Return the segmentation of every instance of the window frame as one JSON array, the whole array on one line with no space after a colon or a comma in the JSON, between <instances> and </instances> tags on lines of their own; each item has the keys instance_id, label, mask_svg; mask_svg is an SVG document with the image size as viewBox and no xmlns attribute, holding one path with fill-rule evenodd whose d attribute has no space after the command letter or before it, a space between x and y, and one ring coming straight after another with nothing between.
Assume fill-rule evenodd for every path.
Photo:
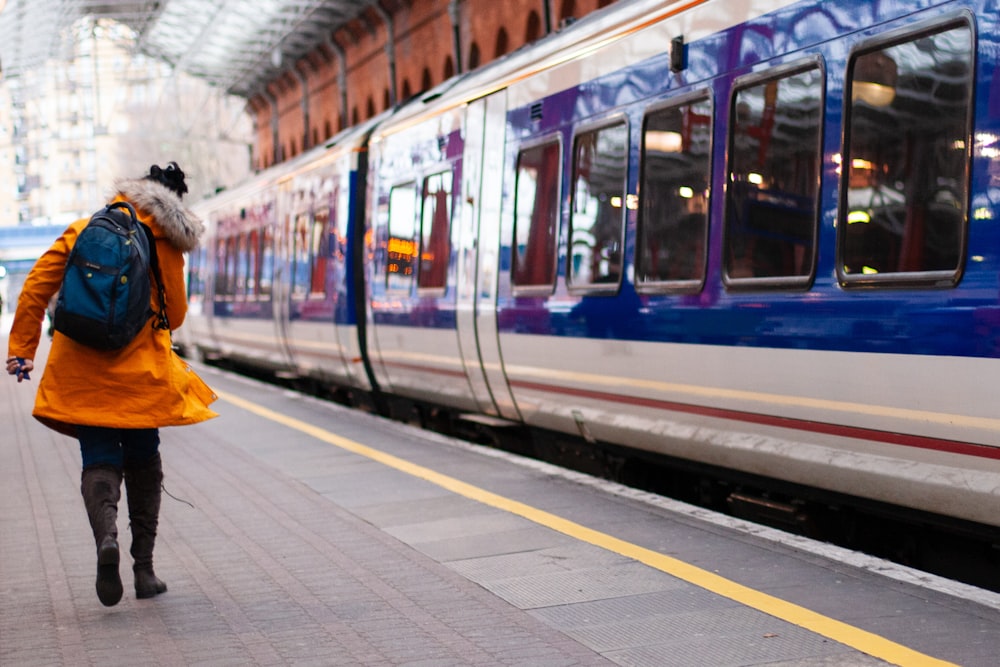
<instances>
[{"instance_id":1,"label":"window frame","mask_svg":"<svg viewBox=\"0 0 1000 667\"><path fill-rule=\"evenodd\" d=\"M818 270L824 158L823 146L826 130L826 108L828 75L825 60L820 54L811 54L735 78L730 86L727 112L726 145L726 155L724 167L724 200L723 205L720 269L723 286L730 291L810 290ZM817 122L815 194L812 209L812 243L809 274L795 275L752 277L734 277L730 275L726 257L731 239L730 220L733 193L732 171L734 132L738 94L743 90L782 80L815 69L820 75L820 92L818 105L820 116Z\"/></svg>"},{"instance_id":2,"label":"window frame","mask_svg":"<svg viewBox=\"0 0 1000 667\"><path fill-rule=\"evenodd\" d=\"M311 247L313 226L315 221L314 212L311 206L304 204L295 208L291 214L289 224L290 257L288 286L290 299L295 302L305 301L309 298L311 286L312 272L314 260Z\"/></svg>"},{"instance_id":3,"label":"window frame","mask_svg":"<svg viewBox=\"0 0 1000 667\"><path fill-rule=\"evenodd\" d=\"M419 261L419 244L420 220L421 188L422 182L418 174L411 178L392 183L386 193L386 245L385 286L387 294L412 296L417 283L416 277ZM389 270L393 261L389 247L393 238L393 193L400 188L410 188L412 192L412 209L414 217L410 224L414 235L407 239L413 246L414 252L411 256L411 268L410 272L401 276ZM409 282L405 287L396 283L404 280Z\"/></svg>"},{"instance_id":4,"label":"window frame","mask_svg":"<svg viewBox=\"0 0 1000 667\"><path fill-rule=\"evenodd\" d=\"M644 109L642 119L639 143L638 205L633 264L635 268L634 283L637 294L695 294L701 292L706 284L709 255L709 243L712 221L711 213L713 197L712 193L715 173L714 147L717 122L715 97L711 88L699 88L655 102ZM646 147L647 122L650 117L659 112L693 105L702 101L706 102L710 108L710 122L706 178L706 187L707 191L701 277L696 279L641 280L638 271L640 252L640 244L643 239L643 227L646 222L643 188L647 164Z\"/></svg>"},{"instance_id":5,"label":"window frame","mask_svg":"<svg viewBox=\"0 0 1000 667\"><path fill-rule=\"evenodd\" d=\"M273 297L273 289L277 257L276 240L276 230L270 221L266 221L261 226L257 227L260 231L260 269L257 277L258 282L257 293L259 298L264 301L270 301Z\"/></svg>"},{"instance_id":6,"label":"window frame","mask_svg":"<svg viewBox=\"0 0 1000 667\"><path fill-rule=\"evenodd\" d=\"M204 264L206 256L206 246L200 243L199 245L187 252L185 265L186 271L186 292L189 301L198 300L204 300L206 291L205 278L207 268Z\"/></svg>"},{"instance_id":7,"label":"window frame","mask_svg":"<svg viewBox=\"0 0 1000 667\"><path fill-rule=\"evenodd\" d=\"M222 217L216 217L214 221L216 233L211 240L211 259L213 267L212 295L213 301L225 301L228 294L228 257L227 246L228 238L224 233L224 229L221 223Z\"/></svg>"},{"instance_id":8,"label":"window frame","mask_svg":"<svg viewBox=\"0 0 1000 667\"><path fill-rule=\"evenodd\" d=\"M970 32L970 42L967 109L965 119L965 146L963 182L966 196L962 210L963 219L958 246L957 267L946 270L910 271L872 274L844 272L847 235L841 231L847 227L846 217L849 211L848 199L850 187L849 172L841 174L838 195L836 249L836 277L841 287L850 290L914 288L928 288L947 289L957 287L963 277L968 256L970 209L972 202L972 165L975 125L976 86L978 58L978 36L975 17L969 10L964 9L892 30L854 44L848 54L844 82L841 155L843 164L848 164L852 157L847 153L851 146L854 69L857 59L861 56L913 42L932 34L941 34L953 29L964 28Z\"/></svg>"},{"instance_id":9,"label":"window frame","mask_svg":"<svg viewBox=\"0 0 1000 667\"><path fill-rule=\"evenodd\" d=\"M630 195L629 191L630 175L629 170L632 153L632 126L629 116L623 112L617 111L612 114L594 121L582 123L574 128L570 144L570 177L568 198L569 208L566 218L566 242L565 275L567 290L572 295L597 295L612 296L618 293L622 285L629 258L625 246ZM577 142L582 136L617 126L621 126L625 129L626 141L624 156L624 173L622 178L619 239L621 267L616 281L607 283L593 282L574 284L572 268L573 258L573 226L574 208L576 204Z\"/></svg>"},{"instance_id":10,"label":"window frame","mask_svg":"<svg viewBox=\"0 0 1000 667\"><path fill-rule=\"evenodd\" d=\"M330 261L330 210L322 201L314 202L311 212L311 225L309 231L310 262L309 279L309 287L307 293L307 300L325 300L327 296L327 277Z\"/></svg>"},{"instance_id":11,"label":"window frame","mask_svg":"<svg viewBox=\"0 0 1000 667\"><path fill-rule=\"evenodd\" d=\"M455 202L456 171L452 163L442 163L424 171L420 176L417 183L418 187L416 192L418 199L416 210L418 216L416 229L417 235L417 254L415 258L415 281L418 296L441 296L446 293L453 250L452 237L454 226L456 208ZM428 182L433 178L446 176L450 179L447 201L448 212L447 219L447 256L443 259L445 267L443 271L443 284L421 285L423 269L425 207L427 202L427 190ZM437 267L440 260L436 259L432 266Z\"/></svg>"},{"instance_id":12,"label":"window frame","mask_svg":"<svg viewBox=\"0 0 1000 667\"><path fill-rule=\"evenodd\" d=\"M250 241L249 230L241 225L235 233L235 261L234 288L234 300L243 302L249 300L249 284L248 280L250 265Z\"/></svg>"},{"instance_id":13,"label":"window frame","mask_svg":"<svg viewBox=\"0 0 1000 667\"><path fill-rule=\"evenodd\" d=\"M559 267L559 242L563 219L562 200L564 163L565 159L563 134L559 133L552 133L523 143L518 146L515 154L512 205L511 246L510 273L512 296L517 297L529 297L548 296L553 294L558 281ZM553 236L550 281L545 283L529 284L520 284L516 282L516 269L518 222L518 191L521 156L528 151L554 145L557 155L557 173L555 177L556 193L555 227Z\"/></svg>"}]
</instances>

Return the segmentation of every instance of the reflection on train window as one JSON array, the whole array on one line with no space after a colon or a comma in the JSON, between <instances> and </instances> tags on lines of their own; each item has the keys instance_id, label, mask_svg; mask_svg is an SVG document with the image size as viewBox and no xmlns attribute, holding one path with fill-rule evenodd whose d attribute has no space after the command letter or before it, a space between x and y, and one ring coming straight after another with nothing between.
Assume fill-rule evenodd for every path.
<instances>
[{"instance_id":1,"label":"reflection on train window","mask_svg":"<svg viewBox=\"0 0 1000 667\"><path fill-rule=\"evenodd\" d=\"M212 248L214 257L212 258L215 264L215 283L213 287L213 295L215 299L218 299L226 294L226 239L217 236L215 239L214 248Z\"/></svg>"},{"instance_id":2,"label":"reflection on train window","mask_svg":"<svg viewBox=\"0 0 1000 667\"><path fill-rule=\"evenodd\" d=\"M187 282L188 290L187 290L189 301L199 301L204 298L205 290L205 276L208 275L207 258L207 252L203 246L198 246L189 252L187 260L188 275Z\"/></svg>"},{"instance_id":3,"label":"reflection on train window","mask_svg":"<svg viewBox=\"0 0 1000 667\"><path fill-rule=\"evenodd\" d=\"M246 296L248 300L256 300L258 296L259 280L260 242L258 229L253 229L245 233L247 237L247 262L246 285Z\"/></svg>"},{"instance_id":4,"label":"reflection on train window","mask_svg":"<svg viewBox=\"0 0 1000 667\"><path fill-rule=\"evenodd\" d=\"M305 297L310 287L311 261L311 231L312 223L311 216L307 211L296 215L293 220L291 232L292 240L292 263L291 296L300 299Z\"/></svg>"},{"instance_id":5,"label":"reflection on train window","mask_svg":"<svg viewBox=\"0 0 1000 667\"><path fill-rule=\"evenodd\" d=\"M332 234L331 241L334 245L333 254L336 266L343 269L346 260L345 256L350 210L349 198L351 194L351 187L341 187L335 183L333 193L329 199L331 206L331 226Z\"/></svg>"},{"instance_id":6,"label":"reflection on train window","mask_svg":"<svg viewBox=\"0 0 1000 667\"><path fill-rule=\"evenodd\" d=\"M227 278L224 282L224 290L223 295L230 300L234 298L236 291L237 259L237 238L234 236L230 236L223 241L223 254L225 262L224 274Z\"/></svg>"},{"instance_id":7,"label":"reflection on train window","mask_svg":"<svg viewBox=\"0 0 1000 667\"><path fill-rule=\"evenodd\" d=\"M215 218L218 235L213 246L215 269L214 298L221 301L253 301L270 298L274 265L274 236L270 222L271 206L265 205L239 211ZM193 265L190 280L201 281ZM191 294L195 294L194 289L204 290L204 286L192 282ZM209 253L203 252L203 258L199 260L203 266L209 261Z\"/></svg>"},{"instance_id":8,"label":"reflection on train window","mask_svg":"<svg viewBox=\"0 0 1000 667\"><path fill-rule=\"evenodd\" d=\"M817 213L821 153L820 148L823 100L823 76L819 67L811 66L806 69L791 70L763 81L758 78L735 90L730 111L730 143L724 249L725 278L731 287L806 286L813 273L818 218Z\"/></svg>"},{"instance_id":9,"label":"reflection on train window","mask_svg":"<svg viewBox=\"0 0 1000 667\"><path fill-rule=\"evenodd\" d=\"M559 209L560 167L561 146L557 140L523 150L518 154L515 203L514 243L512 257L512 283L515 288L550 288L554 285L556 273L556 247Z\"/></svg>"},{"instance_id":10,"label":"reflection on train window","mask_svg":"<svg viewBox=\"0 0 1000 667\"><path fill-rule=\"evenodd\" d=\"M623 259L624 214L626 205L634 205L625 193L628 153L628 127L622 122L577 135L574 144L572 209L570 218L568 279L571 287L584 288L600 285L617 286L621 278Z\"/></svg>"},{"instance_id":11,"label":"reflection on train window","mask_svg":"<svg viewBox=\"0 0 1000 667\"><path fill-rule=\"evenodd\" d=\"M217 236L214 245L214 275L215 277L213 290L215 300L225 296L227 292L226 279L226 256L225 247L226 239Z\"/></svg>"},{"instance_id":12,"label":"reflection on train window","mask_svg":"<svg viewBox=\"0 0 1000 667\"><path fill-rule=\"evenodd\" d=\"M235 285L235 297L241 300L245 299L247 296L248 279L250 262L249 241L249 236L247 232L241 232L236 239L236 262Z\"/></svg>"},{"instance_id":13,"label":"reflection on train window","mask_svg":"<svg viewBox=\"0 0 1000 667\"><path fill-rule=\"evenodd\" d=\"M443 289L446 285L447 273L450 254L450 230L452 203L452 172L443 172L426 177L423 184L420 254L420 263L417 275L418 287L422 289L437 288Z\"/></svg>"},{"instance_id":14,"label":"reflection on train window","mask_svg":"<svg viewBox=\"0 0 1000 667\"><path fill-rule=\"evenodd\" d=\"M261 257L259 279L259 287L258 294L262 297L270 298L272 291L272 284L273 280L275 255L274 250L274 235L272 227L268 226L263 229L263 234L261 240Z\"/></svg>"},{"instance_id":15,"label":"reflection on train window","mask_svg":"<svg viewBox=\"0 0 1000 667\"><path fill-rule=\"evenodd\" d=\"M330 252L328 223L329 219L329 211L325 207L316 211L312 225L310 241L310 253L312 260L309 291L311 296L318 298L325 298L326 288L326 278Z\"/></svg>"},{"instance_id":16,"label":"reflection on train window","mask_svg":"<svg viewBox=\"0 0 1000 667\"><path fill-rule=\"evenodd\" d=\"M391 188L389 199L389 222L387 248L387 290L409 293L412 286L418 240L416 226L416 187L413 182Z\"/></svg>"},{"instance_id":17,"label":"reflection on train window","mask_svg":"<svg viewBox=\"0 0 1000 667\"><path fill-rule=\"evenodd\" d=\"M711 135L711 104L706 97L689 102L652 111L645 118L643 131L642 164L635 279L637 285L670 282L672 289L698 290L704 278L708 224Z\"/></svg>"},{"instance_id":18,"label":"reflection on train window","mask_svg":"<svg viewBox=\"0 0 1000 667\"><path fill-rule=\"evenodd\" d=\"M213 288L214 298L217 299L224 298L228 292L227 285L226 260L227 255L225 251L226 245L226 239L221 237L216 239L214 252L215 258L215 279Z\"/></svg>"},{"instance_id":19,"label":"reflection on train window","mask_svg":"<svg viewBox=\"0 0 1000 667\"><path fill-rule=\"evenodd\" d=\"M847 108L845 153L841 165L845 178L838 228L840 233L838 271L844 284L868 284L908 282L954 285L960 275L966 224L973 59L973 33L964 21L911 37L906 41L854 54L848 66L849 103Z\"/></svg>"}]
</instances>

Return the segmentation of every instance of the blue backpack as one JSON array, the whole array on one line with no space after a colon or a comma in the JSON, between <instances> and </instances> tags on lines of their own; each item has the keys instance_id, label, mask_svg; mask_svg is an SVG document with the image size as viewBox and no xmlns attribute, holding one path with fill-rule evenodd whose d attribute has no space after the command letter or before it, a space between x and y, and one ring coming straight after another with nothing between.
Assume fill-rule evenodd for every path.
<instances>
[{"instance_id":1,"label":"blue backpack","mask_svg":"<svg viewBox=\"0 0 1000 667\"><path fill-rule=\"evenodd\" d=\"M117 350L129 344L155 314L154 328L169 330L165 307L165 297L157 258L155 242L150 229L138 221L134 208L128 202L115 202L96 212L78 236L67 260L62 286L58 294L53 321L54 329L78 342L100 350ZM156 312L150 307L151 271L155 279L160 311Z\"/></svg>"}]
</instances>

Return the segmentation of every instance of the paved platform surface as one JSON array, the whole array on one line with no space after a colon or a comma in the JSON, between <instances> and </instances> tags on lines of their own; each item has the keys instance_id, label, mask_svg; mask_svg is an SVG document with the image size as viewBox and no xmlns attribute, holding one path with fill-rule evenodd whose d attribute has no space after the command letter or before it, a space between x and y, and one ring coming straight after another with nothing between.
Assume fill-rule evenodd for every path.
<instances>
[{"instance_id":1,"label":"paved platform surface","mask_svg":"<svg viewBox=\"0 0 1000 667\"><path fill-rule=\"evenodd\" d=\"M985 592L932 590L851 564L686 514L636 493L462 443L200 367L204 378L225 397L216 404L221 417L207 423L161 431L166 490L178 499L164 496L155 568L169 592L149 601L134 599L128 553L122 556L126 595L116 608L101 607L94 592L94 547L79 492L79 453L74 441L47 430L29 416L35 386L0 380L0 666L97 665L632 665L671 666L778 665L784 667L951 664L995 666L1000 655L1000 597ZM123 548L130 542L126 517L119 516Z\"/></svg>"}]
</instances>

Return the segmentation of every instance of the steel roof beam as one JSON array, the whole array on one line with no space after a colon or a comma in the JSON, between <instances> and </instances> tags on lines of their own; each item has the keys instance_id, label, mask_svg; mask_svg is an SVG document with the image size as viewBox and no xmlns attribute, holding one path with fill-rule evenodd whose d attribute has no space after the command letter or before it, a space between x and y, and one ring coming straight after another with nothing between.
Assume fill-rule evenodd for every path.
<instances>
[{"instance_id":1,"label":"steel roof beam","mask_svg":"<svg viewBox=\"0 0 1000 667\"><path fill-rule=\"evenodd\" d=\"M83 17L120 21L137 34L136 49L150 57L168 62L177 69L202 78L232 94L248 97L273 77L292 66L307 54L326 43L329 35L376 4L376 0L257 0L248 3L242 0L8 0L0 16L0 62L7 77L15 77L25 70L42 66L45 61L58 56L62 32Z\"/></svg>"}]
</instances>

